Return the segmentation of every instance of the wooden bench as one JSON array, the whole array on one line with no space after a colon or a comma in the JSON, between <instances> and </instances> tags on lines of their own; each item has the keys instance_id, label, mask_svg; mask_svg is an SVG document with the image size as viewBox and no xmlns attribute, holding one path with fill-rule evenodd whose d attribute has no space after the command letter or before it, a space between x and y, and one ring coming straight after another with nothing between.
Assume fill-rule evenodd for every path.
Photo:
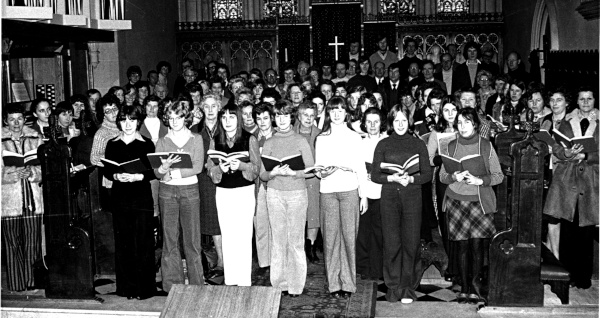
<instances>
[{"instance_id":1,"label":"wooden bench","mask_svg":"<svg viewBox=\"0 0 600 318\"><path fill-rule=\"evenodd\" d=\"M564 268L562 264L545 245L542 245L541 256L542 261L541 266L541 276L540 278L543 283L550 285L551 291L557 295L561 301L561 303L565 305L569 303L569 289L570 273Z\"/></svg>"}]
</instances>

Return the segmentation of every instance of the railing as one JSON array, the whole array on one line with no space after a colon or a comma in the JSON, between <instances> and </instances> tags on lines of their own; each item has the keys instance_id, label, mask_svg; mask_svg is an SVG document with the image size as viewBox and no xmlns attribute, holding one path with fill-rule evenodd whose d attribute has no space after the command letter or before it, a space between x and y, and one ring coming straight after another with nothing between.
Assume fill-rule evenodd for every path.
<instances>
[{"instance_id":1,"label":"railing","mask_svg":"<svg viewBox=\"0 0 600 318\"><path fill-rule=\"evenodd\" d=\"M448 23L455 24L459 23L463 24L468 23L480 23L503 22L504 18L502 13L498 12L492 13L439 13L435 15L421 15L399 14L367 14L363 17L365 22L383 22L387 21L391 22L395 22L401 25L426 24L437 24Z\"/></svg>"},{"instance_id":2,"label":"railing","mask_svg":"<svg viewBox=\"0 0 600 318\"><path fill-rule=\"evenodd\" d=\"M273 18L258 20L221 20L198 22L179 22L177 26L179 31L218 31L241 30L275 29L277 24L277 20Z\"/></svg>"},{"instance_id":3,"label":"railing","mask_svg":"<svg viewBox=\"0 0 600 318\"><path fill-rule=\"evenodd\" d=\"M64 25L89 27L90 28L114 30L124 30L131 29L131 21L125 19L125 0L24 0L22 3L15 0L3 0L2 5L2 18L9 19L16 19L36 21L50 21L50 23Z\"/></svg>"}]
</instances>

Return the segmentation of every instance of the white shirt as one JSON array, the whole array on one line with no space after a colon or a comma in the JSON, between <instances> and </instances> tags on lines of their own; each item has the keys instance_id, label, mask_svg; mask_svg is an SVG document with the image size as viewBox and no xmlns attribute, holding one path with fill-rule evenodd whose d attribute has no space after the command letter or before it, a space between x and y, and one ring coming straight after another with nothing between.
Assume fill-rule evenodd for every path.
<instances>
[{"instance_id":1,"label":"white shirt","mask_svg":"<svg viewBox=\"0 0 600 318\"><path fill-rule=\"evenodd\" d=\"M152 142L156 145L156 143L159 139L160 121L157 117L153 118L149 118L147 117L144 121L144 123L149 132L150 133Z\"/></svg>"},{"instance_id":2,"label":"white shirt","mask_svg":"<svg viewBox=\"0 0 600 318\"><path fill-rule=\"evenodd\" d=\"M353 171L346 171L339 169L325 178L321 179L320 192L325 193L344 192L358 189L360 198L364 197L363 191L367 181L367 175L366 168L361 149L362 139L360 135L350 129L345 124L334 127L330 134L326 135L321 135L317 137L315 153L316 154L315 165L346 167Z\"/></svg>"},{"instance_id":3,"label":"white shirt","mask_svg":"<svg viewBox=\"0 0 600 318\"><path fill-rule=\"evenodd\" d=\"M387 134L383 133L376 137L369 135L362 140L361 151L363 155L363 160L367 163L372 164L374 153L375 148L379 141L387 137ZM381 199L381 191L382 185L374 182L369 179L366 184L363 192L366 197L370 199Z\"/></svg>"}]
</instances>

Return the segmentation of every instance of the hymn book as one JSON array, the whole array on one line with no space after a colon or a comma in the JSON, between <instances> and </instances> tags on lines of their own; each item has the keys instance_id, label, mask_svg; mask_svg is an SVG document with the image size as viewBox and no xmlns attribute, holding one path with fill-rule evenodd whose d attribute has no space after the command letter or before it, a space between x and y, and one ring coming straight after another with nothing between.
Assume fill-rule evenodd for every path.
<instances>
[{"instance_id":1,"label":"hymn book","mask_svg":"<svg viewBox=\"0 0 600 318\"><path fill-rule=\"evenodd\" d=\"M546 142L547 145L550 146L554 144L555 144L555 142L552 136L553 135L550 135L549 131L544 129L540 129L540 131L533 134L539 140Z\"/></svg>"},{"instance_id":2,"label":"hymn book","mask_svg":"<svg viewBox=\"0 0 600 318\"><path fill-rule=\"evenodd\" d=\"M105 158L100 158L105 167L110 167L114 169L115 173L128 173L132 174L141 173L149 169L139 158L121 163L116 162Z\"/></svg>"},{"instance_id":3,"label":"hymn book","mask_svg":"<svg viewBox=\"0 0 600 318\"><path fill-rule=\"evenodd\" d=\"M39 165L40 163L37 157L37 149L28 151L24 154L21 154L9 151L3 151L2 154L4 165L7 166L21 167L33 165Z\"/></svg>"},{"instance_id":4,"label":"hymn book","mask_svg":"<svg viewBox=\"0 0 600 318\"><path fill-rule=\"evenodd\" d=\"M249 157L249 153L248 151L244 151L234 152L228 154L224 152L215 150L208 150L207 153L208 157L213 160L213 163L217 165L221 162L229 162L232 160L236 159L241 161L242 162L248 162L250 161Z\"/></svg>"},{"instance_id":5,"label":"hymn book","mask_svg":"<svg viewBox=\"0 0 600 318\"><path fill-rule=\"evenodd\" d=\"M395 173L412 175L420 171L419 162L419 155L415 154L409 158L401 165L389 163L382 162L380 165L381 171L388 174L397 174Z\"/></svg>"},{"instance_id":6,"label":"hymn book","mask_svg":"<svg viewBox=\"0 0 600 318\"><path fill-rule=\"evenodd\" d=\"M583 152L585 153L594 152L598 150L598 146L593 136L585 136L569 138L556 129L553 129L555 141L560 144L566 148L572 148L575 144L579 144L583 146Z\"/></svg>"},{"instance_id":7,"label":"hymn book","mask_svg":"<svg viewBox=\"0 0 600 318\"><path fill-rule=\"evenodd\" d=\"M278 158L266 155L261 155L261 159L266 171L271 171L277 166L288 165L290 169L295 171L300 170L304 170L305 168L304 162L301 154L295 154L297 155L287 156L280 159Z\"/></svg>"},{"instance_id":8,"label":"hymn book","mask_svg":"<svg viewBox=\"0 0 600 318\"><path fill-rule=\"evenodd\" d=\"M460 159L456 159L451 157L447 155L441 154L442 159L444 167L447 173L452 174L455 172L462 172L466 170L473 176L482 176L487 174L484 160L482 156L478 154L470 155L464 157Z\"/></svg>"},{"instance_id":9,"label":"hymn book","mask_svg":"<svg viewBox=\"0 0 600 318\"><path fill-rule=\"evenodd\" d=\"M349 168L341 166L330 166L314 165L316 166L309 167L305 169L304 168L304 173L314 172L315 173L320 172L324 170L332 168L336 168L343 171L353 172L353 170Z\"/></svg>"},{"instance_id":10,"label":"hymn book","mask_svg":"<svg viewBox=\"0 0 600 318\"><path fill-rule=\"evenodd\" d=\"M171 168L176 169L193 168L191 157L190 153L184 152L158 152L154 153L149 153L147 156L149 160L150 164L153 169L159 168L162 164L161 159L166 160L171 154L175 156L179 156L181 160L178 162L171 165Z\"/></svg>"}]
</instances>

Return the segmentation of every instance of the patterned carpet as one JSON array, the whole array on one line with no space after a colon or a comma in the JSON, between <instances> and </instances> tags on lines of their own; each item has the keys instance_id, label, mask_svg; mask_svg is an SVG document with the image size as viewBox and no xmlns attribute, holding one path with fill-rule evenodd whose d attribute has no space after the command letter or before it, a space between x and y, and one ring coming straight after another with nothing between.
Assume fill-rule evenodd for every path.
<instances>
[{"instance_id":1,"label":"patterned carpet","mask_svg":"<svg viewBox=\"0 0 600 318\"><path fill-rule=\"evenodd\" d=\"M352 295L350 299L337 299L330 296L327 287L323 261L322 260L314 264L308 263L307 278L303 294L296 298L285 296L281 298L279 317L316 317L374 317L375 313L376 284L372 281L364 280L357 280L357 292ZM255 270L252 279L252 284L262 286L270 286L268 274L260 275Z\"/></svg>"}]
</instances>

